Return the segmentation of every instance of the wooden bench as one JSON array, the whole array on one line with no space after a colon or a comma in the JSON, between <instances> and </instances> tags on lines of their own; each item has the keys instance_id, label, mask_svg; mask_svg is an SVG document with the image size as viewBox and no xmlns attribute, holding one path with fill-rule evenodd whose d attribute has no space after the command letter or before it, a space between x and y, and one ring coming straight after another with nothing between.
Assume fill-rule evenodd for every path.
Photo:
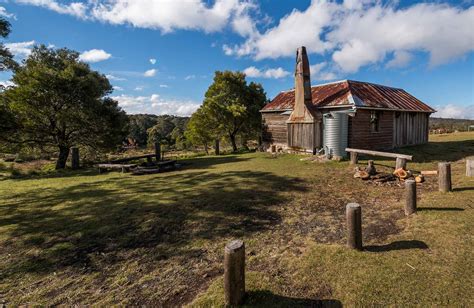
<instances>
[{"instance_id":1,"label":"wooden bench","mask_svg":"<svg viewBox=\"0 0 474 308\"><path fill-rule=\"evenodd\" d=\"M148 162L152 162L152 159L157 157L156 154L145 154L147 155L143 155L137 156L124 158L113 160L109 163L116 164L118 164L135 160L146 158ZM158 157L157 162L159 159Z\"/></svg>"},{"instance_id":2,"label":"wooden bench","mask_svg":"<svg viewBox=\"0 0 474 308\"><path fill-rule=\"evenodd\" d=\"M395 153L375 151L369 150L360 149L346 148L345 151L350 153L351 164L355 165L358 161L358 155L361 154L376 156L395 158L396 158L396 165L395 169L397 169L401 168L406 169L406 167L407 161L411 161L413 158L413 156L409 155Z\"/></svg>"},{"instance_id":3,"label":"wooden bench","mask_svg":"<svg viewBox=\"0 0 474 308\"><path fill-rule=\"evenodd\" d=\"M121 170L122 174L123 173L131 171L129 170L138 166L135 164L113 164L109 163L111 164L99 164L97 165L99 169L99 173L102 173L103 171L112 170Z\"/></svg>"}]
</instances>

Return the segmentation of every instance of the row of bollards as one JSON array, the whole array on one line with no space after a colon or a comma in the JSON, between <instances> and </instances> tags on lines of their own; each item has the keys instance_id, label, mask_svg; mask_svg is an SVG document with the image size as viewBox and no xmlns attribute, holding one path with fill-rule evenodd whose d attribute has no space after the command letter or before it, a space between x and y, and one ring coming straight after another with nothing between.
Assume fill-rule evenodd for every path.
<instances>
[{"instance_id":1,"label":"row of bollards","mask_svg":"<svg viewBox=\"0 0 474 308\"><path fill-rule=\"evenodd\" d=\"M224 267L224 277L225 301L227 306L242 305L245 295L245 246L243 241L239 240L234 240L225 246ZM362 233L362 207L357 203L349 203L346 207L347 241L347 246L352 249L363 250ZM414 214L417 210L417 199L416 182L408 179L405 183L405 206L404 211L407 216ZM451 177L451 168L450 163L445 162L439 163L438 170L439 191L448 192L452 190Z\"/></svg>"}]
</instances>

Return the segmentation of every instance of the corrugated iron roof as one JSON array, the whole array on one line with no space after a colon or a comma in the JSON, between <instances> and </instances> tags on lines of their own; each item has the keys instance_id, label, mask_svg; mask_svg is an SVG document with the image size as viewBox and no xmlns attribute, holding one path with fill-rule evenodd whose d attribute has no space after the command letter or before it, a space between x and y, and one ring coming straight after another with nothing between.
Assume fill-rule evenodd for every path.
<instances>
[{"instance_id":1,"label":"corrugated iron roof","mask_svg":"<svg viewBox=\"0 0 474 308\"><path fill-rule=\"evenodd\" d=\"M436 111L402 89L364 82L347 80L320 85L312 86L312 106L316 108L336 106L355 105L359 107L378 108L397 110L425 112L434 112ZM279 93L272 101L263 108L263 111L276 111L289 110L293 109L295 98L295 94L294 89L292 90Z\"/></svg>"}]
</instances>

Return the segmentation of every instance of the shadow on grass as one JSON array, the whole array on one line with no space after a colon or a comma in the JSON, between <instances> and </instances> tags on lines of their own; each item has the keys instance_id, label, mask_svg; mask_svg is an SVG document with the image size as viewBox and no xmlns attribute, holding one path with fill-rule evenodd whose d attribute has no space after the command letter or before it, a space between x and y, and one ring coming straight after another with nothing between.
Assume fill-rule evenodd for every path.
<instances>
[{"instance_id":1,"label":"shadow on grass","mask_svg":"<svg viewBox=\"0 0 474 308\"><path fill-rule=\"evenodd\" d=\"M427 244L425 242L416 240L404 240L402 241L396 241L389 244L381 245L372 245L366 246L365 245L364 250L371 252L383 252L400 250L415 249L427 249L429 248Z\"/></svg>"},{"instance_id":2,"label":"shadow on grass","mask_svg":"<svg viewBox=\"0 0 474 308\"><path fill-rule=\"evenodd\" d=\"M474 154L474 140L464 140L460 141L433 142L423 145L411 146L398 149L398 152L409 155L413 155L414 162L424 163L428 162L441 161L456 161L458 160Z\"/></svg>"},{"instance_id":3,"label":"shadow on grass","mask_svg":"<svg viewBox=\"0 0 474 308\"><path fill-rule=\"evenodd\" d=\"M244 306L257 307L316 307L341 308L343 304L338 300L319 300L296 298L289 297L277 295L269 291L251 291L247 292L245 301Z\"/></svg>"},{"instance_id":4,"label":"shadow on grass","mask_svg":"<svg viewBox=\"0 0 474 308\"><path fill-rule=\"evenodd\" d=\"M188 259L199 258L207 252L203 249L189 248L195 243L205 239L218 240L223 238L248 236L252 233L270 228L282 220L276 208L289 200L282 193L286 191L304 191L304 186L299 179L278 176L265 172L233 171L218 173L211 173L203 171L190 171L186 172L152 176L138 182L136 177L128 176L79 184L59 189L39 188L28 193L5 197L0 208L0 226L9 226L9 239L5 244L12 252L23 251L6 269L0 271L0 278L31 272L51 273L63 267L75 267L81 270L94 271L115 264L119 256L135 248L151 248L153 257L159 260L174 257ZM36 250L41 252L33 254L27 252ZM227 156L224 161L236 159Z\"/></svg>"},{"instance_id":5,"label":"shadow on grass","mask_svg":"<svg viewBox=\"0 0 474 308\"><path fill-rule=\"evenodd\" d=\"M453 188L454 193L455 192L466 191L473 191L474 189L474 187L461 187L457 188Z\"/></svg>"},{"instance_id":6,"label":"shadow on grass","mask_svg":"<svg viewBox=\"0 0 474 308\"><path fill-rule=\"evenodd\" d=\"M447 207L419 207L418 206L417 211L464 211L464 209L463 208L451 207L453 208Z\"/></svg>"}]
</instances>

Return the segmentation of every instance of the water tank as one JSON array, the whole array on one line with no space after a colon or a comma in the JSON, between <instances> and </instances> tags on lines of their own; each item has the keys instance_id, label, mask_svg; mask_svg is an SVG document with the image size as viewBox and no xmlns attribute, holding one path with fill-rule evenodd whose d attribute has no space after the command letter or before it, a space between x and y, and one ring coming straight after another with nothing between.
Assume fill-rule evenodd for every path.
<instances>
[{"instance_id":1,"label":"water tank","mask_svg":"<svg viewBox=\"0 0 474 308\"><path fill-rule=\"evenodd\" d=\"M332 157L336 156L341 157L346 157L347 154L345 150L348 144L348 112L332 112L324 115L323 125L324 125L323 129L324 133L323 138L323 142L325 154Z\"/></svg>"}]
</instances>

